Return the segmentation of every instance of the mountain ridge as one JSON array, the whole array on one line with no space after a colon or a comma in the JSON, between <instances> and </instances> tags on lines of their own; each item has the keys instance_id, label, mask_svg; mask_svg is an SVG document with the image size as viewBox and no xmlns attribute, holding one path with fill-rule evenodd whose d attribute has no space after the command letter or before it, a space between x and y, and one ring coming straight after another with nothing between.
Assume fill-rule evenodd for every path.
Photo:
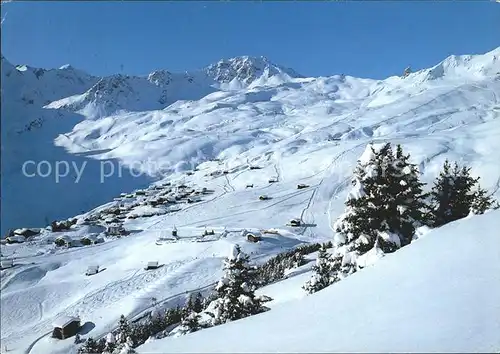
<instances>
[{"instance_id":1,"label":"mountain ridge","mask_svg":"<svg viewBox=\"0 0 500 354\"><path fill-rule=\"evenodd\" d=\"M163 173L180 175L212 159L221 159L234 168L246 159L267 165L273 160L298 158L307 162L308 169L318 172L326 164L320 160L314 161L315 152L330 148L331 144L367 143L375 139L406 139L410 142L417 136L446 134L431 143L436 145L435 157L422 158L421 167L429 168L442 157L462 153L473 164L475 156L485 161L484 151L491 151L478 142L468 150L450 139L453 129L459 131L468 127L484 137L495 133L494 124L500 110L498 85L500 81L498 54L500 47L483 55L450 57L430 68L415 72L404 78L395 76L382 80L364 79L340 75L314 78L292 77L284 69L269 77L270 71L255 70L260 76L248 84L237 80L215 84L204 75L197 76L160 70L141 77L118 74L102 78L91 76L80 77L80 70L69 67L45 71L37 76L34 69L27 66L20 71L2 57L2 161L12 163L4 168L2 205L11 205L2 227L37 226L46 218L53 219L80 212L81 206L94 207L112 198L118 187L133 189L150 179L155 173L143 175L149 179L131 179L113 188L97 185L98 193L82 202L66 202L65 206L47 206L47 215L25 213L35 201L19 198L18 188L27 188L29 180L35 194L37 182L53 193L61 187L21 176L22 161L49 159L50 154L71 161L78 156L79 163L86 161L94 165L110 159L124 165L128 169L148 171L148 160L155 160ZM486 182L494 188L497 178L494 167ZM444 73L428 79L429 71L443 67ZM492 125L492 132L478 131L480 126ZM71 185L72 193L80 193L81 186Z\"/></svg>"}]
</instances>

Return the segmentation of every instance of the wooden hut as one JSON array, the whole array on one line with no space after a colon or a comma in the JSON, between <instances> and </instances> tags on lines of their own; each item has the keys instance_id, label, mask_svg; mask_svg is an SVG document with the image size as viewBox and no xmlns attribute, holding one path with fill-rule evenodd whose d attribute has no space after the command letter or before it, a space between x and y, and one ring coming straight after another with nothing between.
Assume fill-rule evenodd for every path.
<instances>
[{"instance_id":1,"label":"wooden hut","mask_svg":"<svg viewBox=\"0 0 500 354\"><path fill-rule=\"evenodd\" d=\"M97 265L93 265L95 266L88 266L87 270L85 274L87 276L89 276L97 274L99 271L99 266Z\"/></svg>"},{"instance_id":2,"label":"wooden hut","mask_svg":"<svg viewBox=\"0 0 500 354\"><path fill-rule=\"evenodd\" d=\"M301 220L299 219L292 219L289 224L293 227L297 227L301 226Z\"/></svg>"},{"instance_id":3,"label":"wooden hut","mask_svg":"<svg viewBox=\"0 0 500 354\"><path fill-rule=\"evenodd\" d=\"M2 261L1 259L0 265L1 269L13 268L12 267L14 266L13 259L3 259Z\"/></svg>"},{"instance_id":4,"label":"wooden hut","mask_svg":"<svg viewBox=\"0 0 500 354\"><path fill-rule=\"evenodd\" d=\"M159 266L158 261L150 261L150 263L149 261L144 269L146 270L157 269Z\"/></svg>"},{"instance_id":5,"label":"wooden hut","mask_svg":"<svg viewBox=\"0 0 500 354\"><path fill-rule=\"evenodd\" d=\"M201 201L201 199L197 197L190 197L188 198L187 199L187 203L195 203Z\"/></svg>"},{"instance_id":6,"label":"wooden hut","mask_svg":"<svg viewBox=\"0 0 500 354\"><path fill-rule=\"evenodd\" d=\"M40 233L40 229L24 228L20 229L18 229L14 230L14 235L18 235L23 236L27 238L38 234Z\"/></svg>"},{"instance_id":7,"label":"wooden hut","mask_svg":"<svg viewBox=\"0 0 500 354\"><path fill-rule=\"evenodd\" d=\"M106 235L115 236L126 235L127 233L123 226L119 224L114 224L116 225L110 225L106 227Z\"/></svg>"},{"instance_id":8,"label":"wooden hut","mask_svg":"<svg viewBox=\"0 0 500 354\"><path fill-rule=\"evenodd\" d=\"M215 235L215 231L213 229L210 231L209 231L206 229L205 229L202 235L202 236Z\"/></svg>"},{"instance_id":9,"label":"wooden hut","mask_svg":"<svg viewBox=\"0 0 500 354\"><path fill-rule=\"evenodd\" d=\"M15 243L22 243L26 241L26 237L21 235L13 235L15 236L10 236L6 238L6 243L10 244Z\"/></svg>"},{"instance_id":10,"label":"wooden hut","mask_svg":"<svg viewBox=\"0 0 500 354\"><path fill-rule=\"evenodd\" d=\"M249 233L246 235L247 241L251 242L256 243L260 241L261 241L261 237L259 236L254 235L254 234Z\"/></svg>"},{"instance_id":11,"label":"wooden hut","mask_svg":"<svg viewBox=\"0 0 500 354\"><path fill-rule=\"evenodd\" d=\"M68 338L77 334L80 329L80 319L77 317L64 316L57 319L53 324L54 328L52 334L52 338L64 339Z\"/></svg>"}]
</instances>

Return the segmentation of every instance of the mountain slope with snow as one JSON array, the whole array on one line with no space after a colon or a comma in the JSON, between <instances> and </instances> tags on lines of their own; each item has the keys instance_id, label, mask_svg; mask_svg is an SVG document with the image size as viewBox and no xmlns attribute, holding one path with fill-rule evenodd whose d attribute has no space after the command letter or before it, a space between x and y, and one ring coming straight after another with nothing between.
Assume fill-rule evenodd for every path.
<instances>
[{"instance_id":1,"label":"mountain slope with snow","mask_svg":"<svg viewBox=\"0 0 500 354\"><path fill-rule=\"evenodd\" d=\"M292 182L324 171L331 163L331 158L340 152L363 146L373 140L403 142L418 161L427 180L444 158L462 159L471 164L475 174L483 176L485 187L498 192L500 172L497 162L500 77L499 48L483 55L451 57L431 69L414 73L406 78L392 77L385 80L374 80L340 76L313 78L303 78L291 70L274 65L264 58L241 57L219 62L200 71L182 74L157 71L144 78L116 75L100 79L79 74L84 85L71 86L61 98L61 91L50 88L58 95L44 93L39 105L24 102L25 90L38 82L32 70L3 70L2 121L3 152L12 174L4 172L4 182L14 194L4 196L13 212L2 220L2 233L9 227L37 226L45 220L70 216L109 200L111 189L96 186L103 161L122 164L124 172L143 171L141 178L120 178L115 175L106 178L110 185L117 183L121 188L111 188L115 193L143 186L153 178L192 169L202 163L216 158L223 160L224 169L240 170L250 163L281 169L282 179ZM73 160L77 157L79 167L85 162L94 166L82 176L92 182L75 185L75 172L60 185L37 178L26 178L21 175L22 162L47 160L54 165L54 150L60 159ZM51 195L63 195L70 184L73 201L65 200L64 212L52 203L41 203ZM337 178L347 178L357 155L353 154L342 171L336 170ZM46 71L40 79L61 75L76 70L65 67L59 70ZM243 188L250 176L243 172L234 183L237 189ZM40 194L35 204L30 194L21 191L29 185ZM45 120L54 121L54 128L35 129ZM71 79L52 82L51 86L66 88ZM24 135L29 143L20 138L18 130L36 128ZM104 191L81 197L89 187ZM429 77L438 67L442 74ZM3 58L2 65L14 67ZM284 168L300 163L300 168ZM50 98L54 101L41 108ZM20 156L15 150L26 151ZM266 180L270 175L259 177Z\"/></svg>"},{"instance_id":2,"label":"mountain slope with snow","mask_svg":"<svg viewBox=\"0 0 500 354\"><path fill-rule=\"evenodd\" d=\"M486 215L459 221L435 230L409 246L383 258L375 265L365 269L313 295L276 305L268 312L180 337L157 340L139 347L138 353L182 353L193 352L208 353L215 352L234 353L267 352L490 352L498 352L500 345L500 254L498 229L500 225L500 211L495 211ZM289 296L285 290L295 285L295 291L300 291L301 283L292 278L276 285L279 290L274 293Z\"/></svg>"}]
</instances>

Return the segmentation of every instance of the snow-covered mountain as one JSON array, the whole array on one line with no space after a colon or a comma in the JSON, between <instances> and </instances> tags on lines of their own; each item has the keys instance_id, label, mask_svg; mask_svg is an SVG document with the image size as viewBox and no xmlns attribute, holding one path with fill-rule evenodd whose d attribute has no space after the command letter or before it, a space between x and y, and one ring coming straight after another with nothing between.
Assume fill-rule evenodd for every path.
<instances>
[{"instance_id":1,"label":"snow-covered mountain","mask_svg":"<svg viewBox=\"0 0 500 354\"><path fill-rule=\"evenodd\" d=\"M1 271L1 309L1 337L9 352L70 353L76 349L72 338L60 341L50 338L51 322L62 315L79 315L84 323L83 337L100 337L115 328L121 313L135 320L152 309L152 297L167 307L183 303L187 292L210 289L221 276L221 265L230 245L238 242L256 263L300 244L332 240L333 223L342 212L355 164L369 143L401 143L421 170L423 182L432 183L445 159L467 163L485 188L500 198L500 62L500 47L484 55L451 57L431 68L400 77L375 80L343 76L306 78L259 58L230 59L194 72L178 74L160 70L143 77L119 75L97 78L66 66L36 75L37 70L26 66L14 66L2 57L2 233L13 227L43 227L51 221L75 217L76 224L60 233L43 230L29 242L1 246L2 259L14 259L15 267ZM408 296L418 303L413 312L398 311L394 316L398 321L434 311L442 317L472 301L476 293L465 293L462 289L483 289L497 280L498 256L493 245L499 212L444 227L338 285L340 296L329 289L298 304L283 303L306 295L300 287L310 275L310 263L291 278L259 290L274 298L272 312L240 321L243 332L268 328L261 320L279 327L292 305L303 320L317 304L332 296L358 310L352 316L361 316L371 310L342 296L354 292L363 299L362 284L382 283L374 292L380 299L380 312ZM384 333L370 331L364 333L369 350L497 350L494 334L498 327L491 298L498 298L498 288L487 288L492 292L475 303L476 316L468 309L464 317L450 316L450 331L438 336L423 331L429 322L417 322L406 332L396 325L401 341L385 346L391 318L376 319ZM456 248L467 251L464 263L450 256L425 288L423 273L416 270L424 261L434 265L449 253L450 239L457 235ZM192 335L202 343L212 332L217 339L204 350L222 350L216 344L239 329L237 323ZM442 294L454 293L464 295L438 309L418 301L428 295L431 288ZM186 344L187 337L174 344L158 341L142 351L199 350ZM130 234L126 237L103 236L104 229L118 220ZM349 350L347 341L323 341L324 346L309 346L310 350ZM304 325L289 335L312 342L317 329ZM252 342L252 350L288 350L269 338L261 348ZM403 282L396 271L402 262L418 284ZM474 335L466 335L459 323L464 319L474 324ZM89 265L99 265L103 271L89 278L83 275ZM403 343L421 343L419 334L424 333L431 341L420 347L403 347ZM143 270L146 262L158 260L163 266L153 271ZM247 230L262 238L257 244L245 241ZM309 226L296 228L285 225L294 217ZM400 292L388 292L389 286L401 280ZM323 310L343 313L335 302ZM444 347L452 335L465 339ZM480 223L482 242L473 241ZM482 277L464 271L481 268ZM335 338L348 338L344 327ZM286 326L278 331L281 337L289 330ZM352 330L363 331L358 321ZM239 349L232 345L223 348L230 351ZM206 229L215 233L200 237ZM178 236L170 235L175 224ZM358 340L359 350L368 349ZM339 325L345 316L331 323ZM55 246L59 243L81 247Z\"/></svg>"},{"instance_id":2,"label":"snow-covered mountain","mask_svg":"<svg viewBox=\"0 0 500 354\"><path fill-rule=\"evenodd\" d=\"M485 185L497 191L500 174L497 162L500 66L500 48L483 55L451 57L431 68L414 73L405 78L391 76L385 80L362 79L346 76L303 78L291 70L274 65L264 58L239 57L219 62L192 73L177 74L158 70L145 77L118 75L96 78L67 66L54 70L39 70L24 66L16 67L2 58L2 158L4 194L1 201L8 211L2 219L2 233L9 227L41 225L48 220L72 215L109 200L111 194L145 185L156 172L169 173L191 169L203 162L217 158L222 159L227 169L239 170L249 162L270 167L300 163L301 168L292 173L282 170L283 179L292 181L325 170L335 153L363 148L371 140L390 140L403 142L420 162L424 173L434 171L444 158L464 159L473 166L473 171L483 176ZM54 160L55 155L59 159L91 164L82 178L90 184L64 177L55 185L54 178L21 177L22 162L29 160ZM106 178L110 185L96 183L103 159L146 173L140 178ZM63 203L48 203L49 195L69 195ZM355 158L354 153L341 174L346 177ZM242 174L235 183L235 189L243 188L246 184ZM85 193L89 188L97 193Z\"/></svg>"},{"instance_id":3,"label":"snow-covered mountain","mask_svg":"<svg viewBox=\"0 0 500 354\"><path fill-rule=\"evenodd\" d=\"M83 94L67 97L52 103L46 108L61 108L83 113L87 118L99 118L108 116L120 111L142 111L159 110L179 100L197 100L219 89L241 89L250 85L268 84L270 81L282 83L301 76L290 69L286 69L271 63L265 57L255 58L244 56L220 61L201 70L182 74L161 70L154 71L146 77L137 77L118 74L102 78Z\"/></svg>"},{"instance_id":4,"label":"snow-covered mountain","mask_svg":"<svg viewBox=\"0 0 500 354\"><path fill-rule=\"evenodd\" d=\"M302 78L303 76L299 74L292 69L280 66L273 63L267 58L262 56L257 58L257 57L242 56L220 61L211 65L204 69L205 73L216 81L222 83L230 83L239 82L245 84L250 84L256 81L264 82L263 81L272 77L278 77L284 80L289 80L293 78Z\"/></svg>"}]
</instances>

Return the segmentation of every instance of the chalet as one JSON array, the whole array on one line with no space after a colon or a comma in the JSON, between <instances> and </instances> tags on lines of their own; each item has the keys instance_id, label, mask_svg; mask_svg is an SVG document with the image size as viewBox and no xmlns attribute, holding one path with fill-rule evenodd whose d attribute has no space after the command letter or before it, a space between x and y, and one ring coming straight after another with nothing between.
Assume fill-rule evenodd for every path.
<instances>
[{"instance_id":1,"label":"chalet","mask_svg":"<svg viewBox=\"0 0 500 354\"><path fill-rule=\"evenodd\" d=\"M201 201L202 200L198 197L190 197L188 198L187 199L187 203L193 203Z\"/></svg>"},{"instance_id":2,"label":"chalet","mask_svg":"<svg viewBox=\"0 0 500 354\"><path fill-rule=\"evenodd\" d=\"M177 237L178 235L178 233L176 228L175 225L172 231L172 236Z\"/></svg>"},{"instance_id":3,"label":"chalet","mask_svg":"<svg viewBox=\"0 0 500 354\"><path fill-rule=\"evenodd\" d=\"M158 261L150 261L150 263L149 261L144 269L146 270L157 269L159 266Z\"/></svg>"},{"instance_id":4,"label":"chalet","mask_svg":"<svg viewBox=\"0 0 500 354\"><path fill-rule=\"evenodd\" d=\"M86 236L85 236L80 239L80 243L85 246L102 243L104 242L104 239L103 238L98 236L98 234L94 233L93 234L89 234Z\"/></svg>"},{"instance_id":5,"label":"chalet","mask_svg":"<svg viewBox=\"0 0 500 354\"><path fill-rule=\"evenodd\" d=\"M246 188L252 188L255 186L252 184L248 184L247 183Z\"/></svg>"},{"instance_id":6,"label":"chalet","mask_svg":"<svg viewBox=\"0 0 500 354\"><path fill-rule=\"evenodd\" d=\"M270 183L274 183L278 182L278 179L275 177L273 177L269 179L268 182Z\"/></svg>"},{"instance_id":7,"label":"chalet","mask_svg":"<svg viewBox=\"0 0 500 354\"><path fill-rule=\"evenodd\" d=\"M305 184L298 184L297 187L297 189L301 189L308 188L309 186Z\"/></svg>"},{"instance_id":8,"label":"chalet","mask_svg":"<svg viewBox=\"0 0 500 354\"><path fill-rule=\"evenodd\" d=\"M119 224L114 224L116 225L111 225L107 226L106 231L106 235L113 236L117 236L126 235L127 233L127 232L123 227L123 226ZM132 215L128 217L132 219Z\"/></svg>"},{"instance_id":9,"label":"chalet","mask_svg":"<svg viewBox=\"0 0 500 354\"><path fill-rule=\"evenodd\" d=\"M290 226L294 227L298 227L301 226L301 220L299 219L294 219L290 220Z\"/></svg>"},{"instance_id":10,"label":"chalet","mask_svg":"<svg viewBox=\"0 0 500 354\"><path fill-rule=\"evenodd\" d=\"M266 234L270 234L279 235L279 231L271 229L265 229L267 230L263 230L262 233Z\"/></svg>"},{"instance_id":11,"label":"chalet","mask_svg":"<svg viewBox=\"0 0 500 354\"><path fill-rule=\"evenodd\" d=\"M210 231L209 231L205 229L203 235L203 236L214 235L215 235L215 231L213 229Z\"/></svg>"},{"instance_id":12,"label":"chalet","mask_svg":"<svg viewBox=\"0 0 500 354\"><path fill-rule=\"evenodd\" d=\"M147 200L147 204L153 206L158 206L156 205L160 204L157 199L152 199L148 201Z\"/></svg>"},{"instance_id":13,"label":"chalet","mask_svg":"<svg viewBox=\"0 0 500 354\"><path fill-rule=\"evenodd\" d=\"M259 195L259 200L267 200L271 199L269 196L265 195L261 195L260 197Z\"/></svg>"},{"instance_id":14,"label":"chalet","mask_svg":"<svg viewBox=\"0 0 500 354\"><path fill-rule=\"evenodd\" d=\"M1 260L0 265L1 269L13 268L12 267L14 266L13 259L3 259L5 260Z\"/></svg>"},{"instance_id":15,"label":"chalet","mask_svg":"<svg viewBox=\"0 0 500 354\"><path fill-rule=\"evenodd\" d=\"M15 236L10 236L6 238L6 243L10 244L15 243L22 243L26 241L26 237L21 235L13 235Z\"/></svg>"},{"instance_id":16,"label":"chalet","mask_svg":"<svg viewBox=\"0 0 500 354\"><path fill-rule=\"evenodd\" d=\"M247 241L251 242L256 243L260 241L261 241L261 237L259 236L254 235L254 234L249 233L246 235Z\"/></svg>"},{"instance_id":17,"label":"chalet","mask_svg":"<svg viewBox=\"0 0 500 354\"><path fill-rule=\"evenodd\" d=\"M109 215L118 215L122 212L121 211L119 207L112 207L104 211L102 212Z\"/></svg>"},{"instance_id":18,"label":"chalet","mask_svg":"<svg viewBox=\"0 0 500 354\"><path fill-rule=\"evenodd\" d=\"M21 228L23 229L18 229L14 230L14 235L18 235L26 237L26 238L32 236L36 235L40 233L40 229L35 229L25 228Z\"/></svg>"},{"instance_id":19,"label":"chalet","mask_svg":"<svg viewBox=\"0 0 500 354\"><path fill-rule=\"evenodd\" d=\"M87 276L95 275L95 274L99 273L99 266L95 265L96 266L88 266L87 270L85 274Z\"/></svg>"},{"instance_id":20,"label":"chalet","mask_svg":"<svg viewBox=\"0 0 500 354\"><path fill-rule=\"evenodd\" d=\"M119 219L117 217L113 216L114 217L109 217L104 220L105 223L110 224L119 222Z\"/></svg>"},{"instance_id":21,"label":"chalet","mask_svg":"<svg viewBox=\"0 0 500 354\"><path fill-rule=\"evenodd\" d=\"M52 338L65 339L71 337L77 334L80 329L80 320L78 317L74 317L64 316L56 320L53 324L54 328L52 332Z\"/></svg>"},{"instance_id":22,"label":"chalet","mask_svg":"<svg viewBox=\"0 0 500 354\"><path fill-rule=\"evenodd\" d=\"M174 204L172 203L176 203L176 198L171 196L169 196L166 198L166 202Z\"/></svg>"}]
</instances>

